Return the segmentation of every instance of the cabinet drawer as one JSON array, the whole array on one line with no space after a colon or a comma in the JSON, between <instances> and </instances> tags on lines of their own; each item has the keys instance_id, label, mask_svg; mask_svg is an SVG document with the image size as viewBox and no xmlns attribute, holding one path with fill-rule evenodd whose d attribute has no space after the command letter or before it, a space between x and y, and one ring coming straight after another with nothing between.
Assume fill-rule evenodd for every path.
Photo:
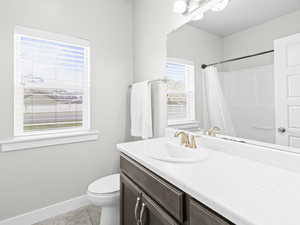
<instances>
[{"instance_id":1,"label":"cabinet drawer","mask_svg":"<svg viewBox=\"0 0 300 225\"><path fill-rule=\"evenodd\" d=\"M183 212L184 193L170 184L160 178L128 157L122 154L120 160L120 167L123 173L125 173L129 177L137 184L153 199L157 202L167 211L178 220L182 223L184 219Z\"/></svg>"},{"instance_id":2,"label":"cabinet drawer","mask_svg":"<svg viewBox=\"0 0 300 225\"><path fill-rule=\"evenodd\" d=\"M189 202L189 217L190 225L235 225L229 221L203 205L191 199Z\"/></svg>"}]
</instances>

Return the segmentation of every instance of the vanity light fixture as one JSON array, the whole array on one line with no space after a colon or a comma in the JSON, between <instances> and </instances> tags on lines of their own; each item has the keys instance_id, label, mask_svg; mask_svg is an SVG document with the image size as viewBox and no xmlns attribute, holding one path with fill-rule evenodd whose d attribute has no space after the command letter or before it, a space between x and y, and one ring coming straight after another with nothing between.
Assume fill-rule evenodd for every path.
<instances>
[{"instance_id":1,"label":"vanity light fixture","mask_svg":"<svg viewBox=\"0 0 300 225\"><path fill-rule=\"evenodd\" d=\"M173 11L178 14L183 14L187 11L188 7L188 3L184 0L179 0L175 2L173 7Z\"/></svg>"},{"instance_id":2,"label":"vanity light fixture","mask_svg":"<svg viewBox=\"0 0 300 225\"><path fill-rule=\"evenodd\" d=\"M190 18L192 20L200 20L204 17L204 13L210 10L215 11L221 11L225 9L228 4L230 0L176 0L173 6L173 10L175 13L183 15Z\"/></svg>"}]
</instances>

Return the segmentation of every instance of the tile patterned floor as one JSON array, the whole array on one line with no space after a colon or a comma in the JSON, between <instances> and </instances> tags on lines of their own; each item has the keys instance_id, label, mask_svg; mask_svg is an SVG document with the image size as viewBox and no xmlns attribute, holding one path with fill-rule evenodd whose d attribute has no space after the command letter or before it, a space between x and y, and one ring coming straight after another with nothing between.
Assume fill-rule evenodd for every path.
<instances>
[{"instance_id":1,"label":"tile patterned floor","mask_svg":"<svg viewBox=\"0 0 300 225\"><path fill-rule=\"evenodd\" d=\"M87 206L71 212L43 221L35 224L33 225L99 225L100 223L100 219L101 211L98 207L92 206Z\"/></svg>"}]
</instances>

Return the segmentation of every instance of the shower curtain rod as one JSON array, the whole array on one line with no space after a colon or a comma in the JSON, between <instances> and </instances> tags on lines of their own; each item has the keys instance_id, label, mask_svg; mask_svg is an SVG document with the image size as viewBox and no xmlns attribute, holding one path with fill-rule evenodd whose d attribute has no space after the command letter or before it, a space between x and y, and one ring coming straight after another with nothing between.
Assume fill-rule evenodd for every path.
<instances>
[{"instance_id":1,"label":"shower curtain rod","mask_svg":"<svg viewBox=\"0 0 300 225\"><path fill-rule=\"evenodd\" d=\"M202 64L202 69L204 69L210 66L212 66L226 63L240 60L248 58L262 55L274 52L274 50L268 50L270 51L266 51L258 53L245 56L231 59L227 60L214 63L210 64Z\"/></svg>"}]
</instances>

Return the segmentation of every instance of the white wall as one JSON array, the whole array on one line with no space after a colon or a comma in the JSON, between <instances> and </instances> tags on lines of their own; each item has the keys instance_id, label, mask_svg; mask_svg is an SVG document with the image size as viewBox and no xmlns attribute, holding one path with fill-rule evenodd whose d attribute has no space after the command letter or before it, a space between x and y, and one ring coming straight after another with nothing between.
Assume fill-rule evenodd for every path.
<instances>
[{"instance_id":1,"label":"white wall","mask_svg":"<svg viewBox=\"0 0 300 225\"><path fill-rule=\"evenodd\" d=\"M167 57L175 58L179 58L195 62L197 63L197 66L201 66L202 63L207 61L220 60L222 59L223 49L223 42L222 38L218 36L196 28L188 24L183 26L177 30L168 34L167 43Z\"/></svg>"},{"instance_id":2,"label":"white wall","mask_svg":"<svg viewBox=\"0 0 300 225\"><path fill-rule=\"evenodd\" d=\"M195 74L196 112L196 119L202 123L202 119L203 117L201 108L202 102L202 81L201 77L202 73L201 65L205 62L211 62L218 61L222 59L223 49L223 41L221 37L214 35L196 28L192 26L187 24L175 31L168 34L167 45L167 57L172 58L182 59L194 62L195 68Z\"/></svg>"},{"instance_id":3,"label":"white wall","mask_svg":"<svg viewBox=\"0 0 300 225\"><path fill-rule=\"evenodd\" d=\"M0 88L1 92L0 99L2 103L0 122L0 138L7 138L13 136L13 31L16 24L53 32L69 35L89 40L91 44L91 84L92 128L100 131L100 137L98 142L73 144L7 153L0 153L0 220L7 218L74 197L84 194L89 183L101 176L117 172L119 167L119 154L115 147L116 143L124 141L127 135L127 102L126 95L129 85L132 81L132 4L130 0L117 0L111 1L97 0L8 0L0 2Z\"/></svg>"},{"instance_id":4,"label":"white wall","mask_svg":"<svg viewBox=\"0 0 300 225\"><path fill-rule=\"evenodd\" d=\"M134 18L133 22L134 28L134 81L141 81L149 79L155 79L164 77L165 72L165 68L167 35L169 33L174 29L185 23L185 19L172 11L173 4L175 0L134 0Z\"/></svg>"},{"instance_id":5,"label":"white wall","mask_svg":"<svg viewBox=\"0 0 300 225\"><path fill-rule=\"evenodd\" d=\"M260 52L268 50L274 49L273 42L274 40L300 32L300 10L295 12L278 18L240 32L231 35L224 38L224 59L228 59L243 56ZM228 71L233 70L245 69L246 68L265 65L272 64L273 62L273 54L268 54L268 55L256 57L232 63L225 64L224 69Z\"/></svg>"}]
</instances>

